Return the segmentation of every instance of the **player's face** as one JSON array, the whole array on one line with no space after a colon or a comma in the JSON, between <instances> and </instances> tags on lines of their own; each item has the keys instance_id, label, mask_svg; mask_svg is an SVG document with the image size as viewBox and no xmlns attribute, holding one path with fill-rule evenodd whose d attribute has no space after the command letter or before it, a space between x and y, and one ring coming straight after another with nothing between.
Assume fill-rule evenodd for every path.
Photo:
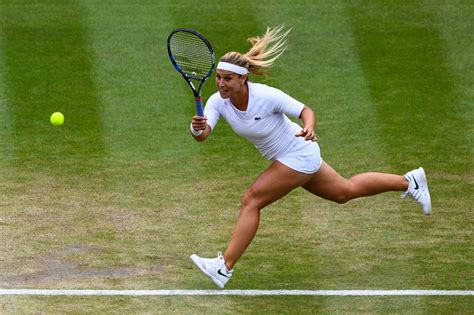
<instances>
[{"instance_id":1,"label":"player's face","mask_svg":"<svg viewBox=\"0 0 474 315\"><path fill-rule=\"evenodd\" d=\"M216 85L220 94L222 98L229 98L239 93L245 84L247 76L245 75L240 75L229 71L221 70L216 70Z\"/></svg>"}]
</instances>

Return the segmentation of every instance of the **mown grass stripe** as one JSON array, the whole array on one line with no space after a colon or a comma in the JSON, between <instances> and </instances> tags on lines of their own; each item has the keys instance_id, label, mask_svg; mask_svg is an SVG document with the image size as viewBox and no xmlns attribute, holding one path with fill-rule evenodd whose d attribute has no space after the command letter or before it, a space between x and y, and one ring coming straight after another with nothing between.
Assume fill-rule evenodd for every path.
<instances>
[{"instance_id":1,"label":"mown grass stripe","mask_svg":"<svg viewBox=\"0 0 474 315\"><path fill-rule=\"evenodd\" d=\"M366 2L362 5L351 5L348 11L361 63L370 91L373 105L377 115L380 129L385 145L384 152L389 162L402 166L403 171L419 164L430 170L434 170L461 173L468 169L469 152L466 148L466 137L458 130L466 130L466 125L458 103L460 96L454 87L459 83L447 59L447 49L440 33L443 27L437 16L437 6L415 1L402 4L385 2L381 3ZM442 139L437 135L444 134Z\"/></svg>"},{"instance_id":2,"label":"mown grass stripe","mask_svg":"<svg viewBox=\"0 0 474 315\"><path fill-rule=\"evenodd\" d=\"M14 147L15 166L23 172L29 165L34 165L37 172L43 171L60 173L66 171L70 173L82 174L101 166L93 158L104 158L105 152L102 136L102 121L98 112L101 105L94 79L87 27L83 22L83 8L75 2L60 5L52 3L18 5L13 3L3 4L0 15L2 39L5 91L10 118L12 140ZM49 117L54 111L61 111L65 116L65 124L60 128L51 127Z\"/></svg>"},{"instance_id":3,"label":"mown grass stripe","mask_svg":"<svg viewBox=\"0 0 474 315\"><path fill-rule=\"evenodd\" d=\"M37 289L0 289L0 295L29 295L52 296L215 296L308 296L470 296L474 295L474 290L59 290Z\"/></svg>"}]
</instances>

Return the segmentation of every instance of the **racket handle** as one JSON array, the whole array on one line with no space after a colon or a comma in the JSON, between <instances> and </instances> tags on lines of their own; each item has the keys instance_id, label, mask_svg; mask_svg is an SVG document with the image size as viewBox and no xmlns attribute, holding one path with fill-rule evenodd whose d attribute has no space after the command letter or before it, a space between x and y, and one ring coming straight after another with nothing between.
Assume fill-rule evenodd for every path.
<instances>
[{"instance_id":1,"label":"racket handle","mask_svg":"<svg viewBox=\"0 0 474 315\"><path fill-rule=\"evenodd\" d=\"M195 104L197 115L201 117L204 117L203 106L202 102L202 98L200 97L195 97Z\"/></svg>"}]
</instances>

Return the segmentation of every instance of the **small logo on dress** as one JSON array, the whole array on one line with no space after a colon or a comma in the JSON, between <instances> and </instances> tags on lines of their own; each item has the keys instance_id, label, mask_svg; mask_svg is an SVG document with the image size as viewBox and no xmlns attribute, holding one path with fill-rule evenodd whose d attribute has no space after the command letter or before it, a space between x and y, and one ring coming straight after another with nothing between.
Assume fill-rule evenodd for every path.
<instances>
[{"instance_id":1,"label":"small logo on dress","mask_svg":"<svg viewBox=\"0 0 474 315\"><path fill-rule=\"evenodd\" d=\"M260 120L262 118L258 116L253 119L257 120Z\"/></svg>"}]
</instances>

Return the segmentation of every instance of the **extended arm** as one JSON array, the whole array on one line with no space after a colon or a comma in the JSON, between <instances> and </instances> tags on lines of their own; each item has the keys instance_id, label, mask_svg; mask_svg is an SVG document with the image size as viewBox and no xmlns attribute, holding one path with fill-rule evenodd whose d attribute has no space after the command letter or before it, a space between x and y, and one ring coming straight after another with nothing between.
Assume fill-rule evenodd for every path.
<instances>
[{"instance_id":1,"label":"extended arm","mask_svg":"<svg viewBox=\"0 0 474 315\"><path fill-rule=\"evenodd\" d=\"M295 136L304 137L305 139L306 140L310 140L314 142L317 141L316 133L315 132L316 116L312 109L306 106L305 105L302 111L301 110L300 117L298 117L302 120L303 124L303 129Z\"/></svg>"}]
</instances>

